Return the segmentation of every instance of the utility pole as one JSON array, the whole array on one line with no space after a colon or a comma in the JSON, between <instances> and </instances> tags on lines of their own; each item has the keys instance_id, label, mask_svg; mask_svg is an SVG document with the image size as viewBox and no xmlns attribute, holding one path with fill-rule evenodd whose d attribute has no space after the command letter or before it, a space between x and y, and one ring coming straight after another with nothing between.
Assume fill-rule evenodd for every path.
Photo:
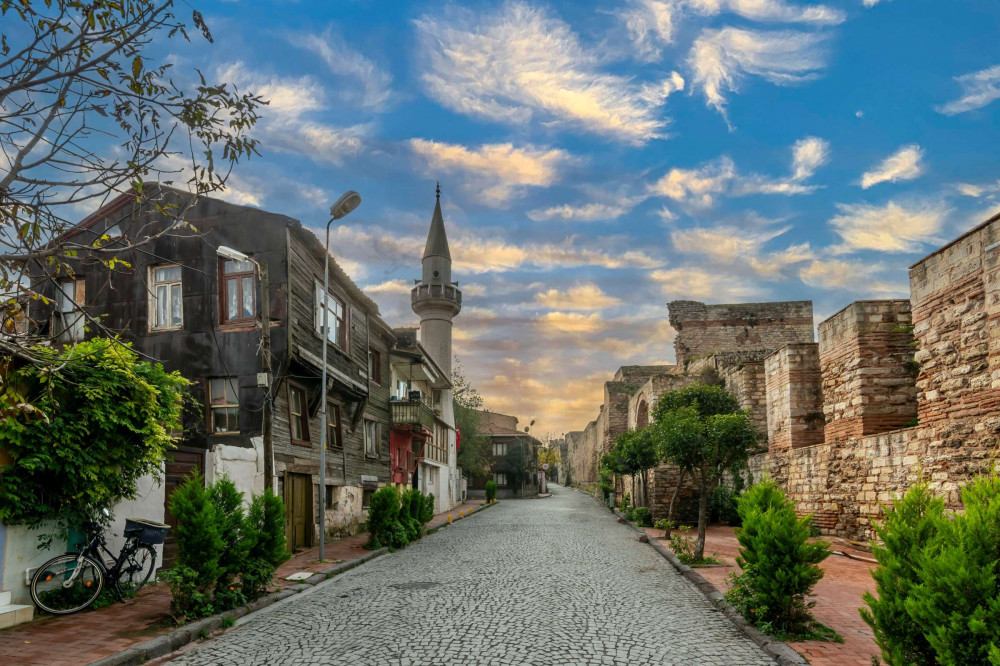
<instances>
[{"instance_id":1,"label":"utility pole","mask_svg":"<svg viewBox=\"0 0 1000 666\"><path fill-rule=\"evenodd\" d=\"M262 430L264 465L264 485L266 489L274 490L272 435L272 419L273 403L272 388L273 384L270 324L270 305L268 265L266 261L260 261L259 266L261 281L261 322L262 326L261 343L263 358L263 366L266 377L265 382L266 388L263 403Z\"/></svg>"}]
</instances>

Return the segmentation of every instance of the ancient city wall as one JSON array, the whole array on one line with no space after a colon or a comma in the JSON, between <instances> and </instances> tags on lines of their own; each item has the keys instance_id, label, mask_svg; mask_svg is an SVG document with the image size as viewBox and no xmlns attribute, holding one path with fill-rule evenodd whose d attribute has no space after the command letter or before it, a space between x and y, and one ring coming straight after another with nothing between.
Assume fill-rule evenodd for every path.
<instances>
[{"instance_id":1,"label":"ancient city wall","mask_svg":"<svg viewBox=\"0 0 1000 666\"><path fill-rule=\"evenodd\" d=\"M759 432L766 435L767 431L767 408L766 377L763 361L724 366L720 371L720 376L728 390L738 399L741 406L745 409L749 409L751 417Z\"/></svg>"},{"instance_id":2,"label":"ancient city wall","mask_svg":"<svg viewBox=\"0 0 1000 666\"><path fill-rule=\"evenodd\" d=\"M785 345L764 360L766 398L767 432L770 450L778 450L808 446L823 442L823 419L818 344L810 342Z\"/></svg>"},{"instance_id":3,"label":"ancient city wall","mask_svg":"<svg viewBox=\"0 0 1000 666\"><path fill-rule=\"evenodd\" d=\"M673 301L668 304L670 325L676 330L675 345L677 365L683 367L688 361L722 352L738 352L760 350L772 351L786 344L796 342L812 342L814 338L812 301L710 305L693 301Z\"/></svg>"}]
</instances>

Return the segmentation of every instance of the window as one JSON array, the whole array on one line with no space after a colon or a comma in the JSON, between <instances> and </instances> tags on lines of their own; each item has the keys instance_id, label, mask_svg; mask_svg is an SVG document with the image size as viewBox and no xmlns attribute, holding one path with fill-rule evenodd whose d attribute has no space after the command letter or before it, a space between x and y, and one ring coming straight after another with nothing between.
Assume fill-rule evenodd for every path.
<instances>
[{"instance_id":1,"label":"window","mask_svg":"<svg viewBox=\"0 0 1000 666\"><path fill-rule=\"evenodd\" d=\"M180 328L183 324L182 285L181 278L181 267L174 265L155 267L151 268L151 291L152 295L151 306L152 329L173 329Z\"/></svg>"},{"instance_id":2,"label":"window","mask_svg":"<svg viewBox=\"0 0 1000 666\"><path fill-rule=\"evenodd\" d=\"M362 510L368 510L370 507L371 498L374 491L374 489L367 488L362 490Z\"/></svg>"},{"instance_id":3,"label":"window","mask_svg":"<svg viewBox=\"0 0 1000 666\"><path fill-rule=\"evenodd\" d=\"M495 484L499 487L504 487L507 485L506 476L504 473L494 473L494 480Z\"/></svg>"},{"instance_id":4,"label":"window","mask_svg":"<svg viewBox=\"0 0 1000 666\"><path fill-rule=\"evenodd\" d=\"M378 453L379 426L376 420L364 419L364 429L365 451L367 456L377 457Z\"/></svg>"},{"instance_id":5,"label":"window","mask_svg":"<svg viewBox=\"0 0 1000 666\"><path fill-rule=\"evenodd\" d=\"M381 355L379 351L370 349L368 357L368 374L370 381L381 385Z\"/></svg>"},{"instance_id":6,"label":"window","mask_svg":"<svg viewBox=\"0 0 1000 666\"><path fill-rule=\"evenodd\" d=\"M289 417L291 438L294 443L308 445L310 441L308 416L306 395L304 390L300 387L290 384L288 388Z\"/></svg>"},{"instance_id":7,"label":"window","mask_svg":"<svg viewBox=\"0 0 1000 666\"><path fill-rule=\"evenodd\" d=\"M81 309L85 299L85 280L72 280L57 283L57 307L53 331L60 342L67 342L82 341L84 337L84 324L85 318Z\"/></svg>"},{"instance_id":8,"label":"window","mask_svg":"<svg viewBox=\"0 0 1000 666\"><path fill-rule=\"evenodd\" d=\"M325 504L327 510L333 510L335 507L334 496L334 492L335 486L331 485L326 485L325 490Z\"/></svg>"},{"instance_id":9,"label":"window","mask_svg":"<svg viewBox=\"0 0 1000 666\"><path fill-rule=\"evenodd\" d=\"M507 451L507 442L493 442L493 456L502 456L506 455Z\"/></svg>"},{"instance_id":10,"label":"window","mask_svg":"<svg viewBox=\"0 0 1000 666\"><path fill-rule=\"evenodd\" d=\"M254 265L248 261L240 261L224 259L220 259L220 281L221 323L252 321L256 313L255 294L255 280Z\"/></svg>"},{"instance_id":11,"label":"window","mask_svg":"<svg viewBox=\"0 0 1000 666\"><path fill-rule=\"evenodd\" d=\"M448 429L436 424L433 437L427 439L424 449L424 459L448 464Z\"/></svg>"},{"instance_id":12,"label":"window","mask_svg":"<svg viewBox=\"0 0 1000 666\"><path fill-rule=\"evenodd\" d=\"M408 383L404 381L397 380L397 384L396 388L395 395L398 400L408 400Z\"/></svg>"},{"instance_id":13,"label":"window","mask_svg":"<svg viewBox=\"0 0 1000 666\"><path fill-rule=\"evenodd\" d=\"M214 434L239 433L239 404L237 387L235 378L211 378L209 382L210 432Z\"/></svg>"},{"instance_id":14,"label":"window","mask_svg":"<svg viewBox=\"0 0 1000 666\"><path fill-rule=\"evenodd\" d=\"M347 331L345 307L342 301L331 294L327 294L325 300L322 293L322 286L317 283L316 288L316 305L315 312L316 318L315 329L318 334L322 335L324 313L324 299L328 317L329 330L327 332L327 339L339 347L346 349L346 335Z\"/></svg>"},{"instance_id":15,"label":"window","mask_svg":"<svg viewBox=\"0 0 1000 666\"><path fill-rule=\"evenodd\" d=\"M334 402L328 401L327 406L327 419L328 425L327 442L329 447L335 447L339 448L343 446L342 433L342 417L341 406Z\"/></svg>"}]
</instances>

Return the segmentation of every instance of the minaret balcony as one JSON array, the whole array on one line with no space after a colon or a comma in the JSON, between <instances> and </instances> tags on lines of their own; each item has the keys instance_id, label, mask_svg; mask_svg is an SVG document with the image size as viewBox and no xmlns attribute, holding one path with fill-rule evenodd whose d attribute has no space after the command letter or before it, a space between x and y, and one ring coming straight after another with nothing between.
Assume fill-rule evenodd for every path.
<instances>
[{"instance_id":1,"label":"minaret balcony","mask_svg":"<svg viewBox=\"0 0 1000 666\"><path fill-rule=\"evenodd\" d=\"M411 304L415 310L420 306L449 306L455 308L456 312L461 308L462 300L462 294L459 288L450 284L420 283L411 290Z\"/></svg>"}]
</instances>

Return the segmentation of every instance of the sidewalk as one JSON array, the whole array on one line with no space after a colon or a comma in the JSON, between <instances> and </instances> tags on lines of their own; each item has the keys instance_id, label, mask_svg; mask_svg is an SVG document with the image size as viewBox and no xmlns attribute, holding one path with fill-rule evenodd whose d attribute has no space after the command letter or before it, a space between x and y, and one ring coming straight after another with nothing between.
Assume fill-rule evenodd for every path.
<instances>
[{"instance_id":1,"label":"sidewalk","mask_svg":"<svg viewBox=\"0 0 1000 666\"><path fill-rule=\"evenodd\" d=\"M843 644L818 641L788 643L788 645L802 655L814 666L871 666L873 656L880 655L871 631L861 618L858 609L863 606L862 595L865 591L874 591L875 585L870 575L875 563L832 554L820 565L826 574L814 588L816 604L812 611L817 620L834 629L845 639ZM728 566L718 567L700 567L695 570L721 592L727 591L729 574L740 571L735 562L739 546L731 527L713 526L707 529L705 554L716 557ZM831 543L831 550L844 552L856 557L873 559L870 553L860 552L835 539L828 539ZM645 528L650 539L663 537L662 529Z\"/></svg>"},{"instance_id":2,"label":"sidewalk","mask_svg":"<svg viewBox=\"0 0 1000 666\"><path fill-rule=\"evenodd\" d=\"M30 666L80 666L117 653L176 628L169 615L170 594L167 585L161 584L141 591L136 598L104 608L61 617L50 616L0 631L0 663ZM285 589L297 583L283 579L298 571L311 571L359 557L367 552L363 547L368 538L367 533L326 543L326 562L320 566L317 547L299 552L279 567L276 574L276 587ZM436 515L426 527L431 530L446 523L449 513L457 520L460 511L467 513L484 503L479 499L469 501L448 512Z\"/></svg>"}]
</instances>

